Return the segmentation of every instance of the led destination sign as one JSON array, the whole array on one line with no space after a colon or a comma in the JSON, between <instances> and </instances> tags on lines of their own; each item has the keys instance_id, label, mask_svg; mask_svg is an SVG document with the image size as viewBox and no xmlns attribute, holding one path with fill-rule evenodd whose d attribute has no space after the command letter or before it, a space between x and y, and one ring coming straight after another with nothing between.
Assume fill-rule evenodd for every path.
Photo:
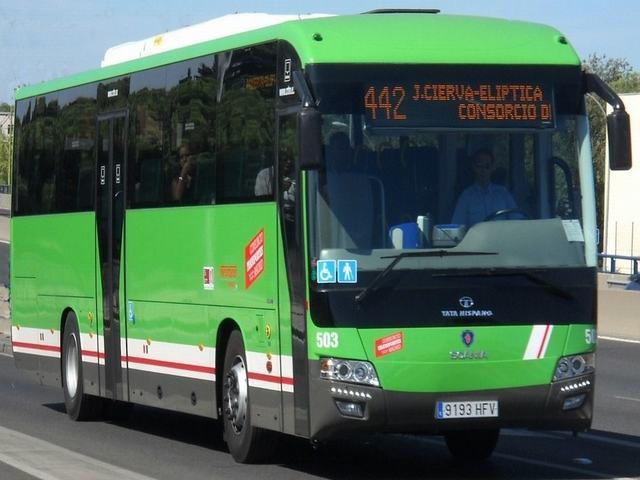
<instances>
[{"instance_id":1,"label":"led destination sign","mask_svg":"<svg viewBox=\"0 0 640 480\"><path fill-rule=\"evenodd\" d=\"M386 127L447 127L466 128L491 127L552 128L554 124L554 110L552 89L548 84L515 82L511 83L484 83L480 82L454 83L422 83L391 82L365 85L363 95L363 106L367 125Z\"/></svg>"}]
</instances>

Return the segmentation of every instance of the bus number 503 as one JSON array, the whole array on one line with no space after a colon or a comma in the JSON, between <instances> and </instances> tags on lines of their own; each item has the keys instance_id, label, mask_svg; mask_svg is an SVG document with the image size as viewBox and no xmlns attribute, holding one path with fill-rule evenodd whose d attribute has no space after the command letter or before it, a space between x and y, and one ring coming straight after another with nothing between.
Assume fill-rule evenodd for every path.
<instances>
[{"instance_id":1,"label":"bus number 503","mask_svg":"<svg viewBox=\"0 0 640 480\"><path fill-rule=\"evenodd\" d=\"M317 347L322 348L337 348L339 345L339 337L337 332L316 332L316 341Z\"/></svg>"}]
</instances>

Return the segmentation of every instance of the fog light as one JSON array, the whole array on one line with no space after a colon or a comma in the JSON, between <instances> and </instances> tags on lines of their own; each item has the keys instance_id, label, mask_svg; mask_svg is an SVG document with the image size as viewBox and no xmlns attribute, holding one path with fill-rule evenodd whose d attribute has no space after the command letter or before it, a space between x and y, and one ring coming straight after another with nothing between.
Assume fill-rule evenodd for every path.
<instances>
[{"instance_id":1,"label":"fog light","mask_svg":"<svg viewBox=\"0 0 640 480\"><path fill-rule=\"evenodd\" d=\"M373 365L367 361L357 360L349 360L329 358L320 358L320 377L324 379L345 382L361 384L372 386L379 387L380 383Z\"/></svg>"},{"instance_id":2,"label":"fog light","mask_svg":"<svg viewBox=\"0 0 640 480\"><path fill-rule=\"evenodd\" d=\"M586 398L586 394L579 395L566 398L564 401L562 409L566 411L566 410L570 410L580 408L583 404Z\"/></svg>"},{"instance_id":3,"label":"fog light","mask_svg":"<svg viewBox=\"0 0 640 480\"><path fill-rule=\"evenodd\" d=\"M584 353L560 358L557 364L555 374L554 372L553 381L557 381L564 380L595 372L595 354L591 353Z\"/></svg>"},{"instance_id":4,"label":"fog light","mask_svg":"<svg viewBox=\"0 0 640 480\"><path fill-rule=\"evenodd\" d=\"M351 366L348 362L341 361L336 364L335 369L337 379L344 381L348 380L350 378L352 370Z\"/></svg>"},{"instance_id":5,"label":"fog light","mask_svg":"<svg viewBox=\"0 0 640 480\"><path fill-rule=\"evenodd\" d=\"M351 402L339 400L335 400L336 405L339 411L342 415L351 417L360 418L364 418L364 409L363 404L355 402Z\"/></svg>"}]
</instances>

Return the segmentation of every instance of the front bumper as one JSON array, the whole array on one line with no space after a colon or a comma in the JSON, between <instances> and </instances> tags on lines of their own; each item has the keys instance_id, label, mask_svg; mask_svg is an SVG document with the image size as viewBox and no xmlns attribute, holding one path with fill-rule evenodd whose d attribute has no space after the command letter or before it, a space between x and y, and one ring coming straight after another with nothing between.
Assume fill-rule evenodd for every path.
<instances>
[{"instance_id":1,"label":"front bumper","mask_svg":"<svg viewBox=\"0 0 640 480\"><path fill-rule=\"evenodd\" d=\"M545 385L466 392L420 393L388 391L378 388L325 380L318 378L310 380L310 433L312 438L321 439L338 434L362 431L441 434L450 431L468 429L525 428L582 431L590 428L593 410L594 376L593 373ZM490 418L437 419L435 414L437 401L480 401L498 400L499 416ZM364 414L361 419L340 414L335 401L355 402L362 405ZM578 408L563 410L565 399L584 394L586 398Z\"/></svg>"}]
</instances>

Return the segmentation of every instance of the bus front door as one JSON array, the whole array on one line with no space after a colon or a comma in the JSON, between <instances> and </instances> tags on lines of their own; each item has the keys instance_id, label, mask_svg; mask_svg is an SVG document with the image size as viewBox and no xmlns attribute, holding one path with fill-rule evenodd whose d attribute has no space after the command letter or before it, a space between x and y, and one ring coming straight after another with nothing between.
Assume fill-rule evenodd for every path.
<instances>
[{"instance_id":1,"label":"bus front door","mask_svg":"<svg viewBox=\"0 0 640 480\"><path fill-rule=\"evenodd\" d=\"M97 180L96 215L98 244L97 259L98 269L97 290L98 294L97 303L98 319L102 319L103 342L99 342L100 354L100 389L103 396L116 400L127 400L128 390L123 384L123 370L121 366L121 336L127 334L121 332L120 311L120 300L121 258L124 222L125 192L124 174L125 170L127 112L120 111L99 117L97 127ZM126 328L126 321L121 328Z\"/></svg>"}]
</instances>

